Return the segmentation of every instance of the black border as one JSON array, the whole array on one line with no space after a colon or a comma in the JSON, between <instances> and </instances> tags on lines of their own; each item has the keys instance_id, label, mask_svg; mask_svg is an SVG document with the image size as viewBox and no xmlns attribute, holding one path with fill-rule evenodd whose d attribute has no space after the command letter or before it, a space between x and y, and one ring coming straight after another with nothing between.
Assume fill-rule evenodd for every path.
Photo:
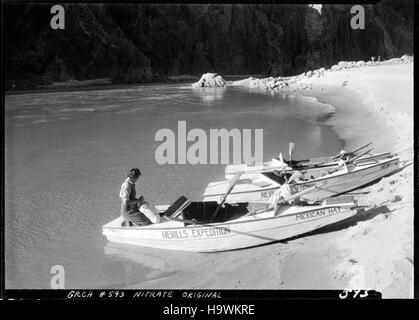
<instances>
[{"instance_id":1,"label":"black border","mask_svg":"<svg viewBox=\"0 0 419 320\"><path fill-rule=\"evenodd\" d=\"M5 183L5 111L4 107L5 99L5 66L3 37L5 28L2 28L1 40L1 48L2 74L1 81L2 101L1 116L3 120L1 148L1 195L0 199L1 211L1 258L0 265L1 279L0 298L8 300L48 300L83 301L90 300L111 302L132 300L131 296L137 292L146 291L173 291L173 298L169 299L143 298L133 299L149 306L155 311L156 306L164 306L172 303L181 305L186 303L203 307L214 302L221 304L226 304L230 302L244 304L254 304L265 308L270 308L283 299L290 302L295 306L295 299L308 299L318 303L318 299L335 300L340 300L339 295L343 292L339 290L122 290L43 290L5 290L5 235L4 231L5 221L4 191ZM61 1L55 0L45 1L9 0L3 0L1 4L1 20L3 25L4 4L28 4L32 3L43 4L66 3L64 4L81 3L91 4L98 3L115 3L124 4L147 3L175 3L168 0L155 1L147 0L142 1L132 0L115 1L109 0L96 1L98 0L77 1L65 0ZM226 3L257 4L303 4L309 2L302 0L280 1L271 0L259 1L219 1L211 0L207 1L182 1L177 3L197 4L202 3L215 3L219 4ZM417 169L418 141L418 133L415 121L413 125L415 154L414 161L414 197L417 197L417 185L419 178ZM220 299L189 299L181 297L184 292L218 292L221 297ZM341 0L322 0L322 4L374 4L380 0L359 0L355 1ZM68 298L69 294L75 291L92 292L92 298ZM417 283L418 271L414 267L414 299L419 298L419 291ZM116 291L125 291L125 298L106 298ZM374 291L370 291L367 300L371 299L375 300L381 298L381 293ZM414 20L417 21L417 4L414 0ZM416 246L417 240L414 236L414 261L416 256ZM415 39L419 27L415 23L414 27ZM414 235L417 228L417 219L414 219ZM355 298L351 292L345 300ZM99 298L100 292L105 292L105 298ZM417 73L414 67L414 79L416 79ZM415 53L417 47L413 44Z\"/></svg>"}]
</instances>

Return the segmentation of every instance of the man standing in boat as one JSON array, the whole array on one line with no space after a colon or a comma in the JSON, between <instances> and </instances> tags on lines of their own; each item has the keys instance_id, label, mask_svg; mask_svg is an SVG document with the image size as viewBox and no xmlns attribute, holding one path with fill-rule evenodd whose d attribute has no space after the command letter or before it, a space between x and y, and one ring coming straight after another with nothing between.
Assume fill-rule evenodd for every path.
<instances>
[{"instance_id":1,"label":"man standing in boat","mask_svg":"<svg viewBox=\"0 0 419 320\"><path fill-rule=\"evenodd\" d=\"M145 225L151 223L160 223L160 216L156 208L152 205L145 201L143 196L136 198L136 192L135 185L138 181L141 175L140 169L136 168L132 168L127 174L127 178L123 183L119 195L121 199L121 215L123 219L123 226L141 225Z\"/></svg>"}]
</instances>

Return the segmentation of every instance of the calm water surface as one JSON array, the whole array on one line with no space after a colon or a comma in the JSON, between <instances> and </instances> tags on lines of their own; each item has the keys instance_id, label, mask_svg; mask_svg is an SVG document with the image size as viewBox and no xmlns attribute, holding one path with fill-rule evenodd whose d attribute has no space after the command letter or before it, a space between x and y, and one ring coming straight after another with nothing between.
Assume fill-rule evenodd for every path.
<instances>
[{"instance_id":1,"label":"calm water surface","mask_svg":"<svg viewBox=\"0 0 419 320\"><path fill-rule=\"evenodd\" d=\"M155 151L160 142L155 141L155 131L167 127L177 133L177 121L186 120L188 130L199 127L209 133L210 128L263 129L264 157L268 161L280 151L286 154L290 140L296 144L295 158L333 154L340 150L342 143L331 129L321 121L332 111L330 107L322 105L311 99L286 95L273 96L264 92L240 88L194 90L184 85L151 85L126 89L76 92L23 94L6 96L6 175L5 180L6 288L50 288L51 270L52 265L65 266L65 288L119 288L151 279L165 277L204 262L208 257L204 254L189 254L144 249L107 243L101 232L101 226L117 216L120 206L118 192L127 170L138 166L144 174L136 191L155 204L169 204L182 194L191 199L200 199L207 183L223 179L224 165L158 165L155 160ZM218 259L239 253L220 253Z\"/></svg>"}]
</instances>

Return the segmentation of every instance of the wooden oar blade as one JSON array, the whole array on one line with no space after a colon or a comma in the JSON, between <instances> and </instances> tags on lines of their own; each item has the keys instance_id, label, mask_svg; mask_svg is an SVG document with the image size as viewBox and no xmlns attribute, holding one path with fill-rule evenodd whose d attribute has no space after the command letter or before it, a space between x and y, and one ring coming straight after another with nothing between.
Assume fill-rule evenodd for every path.
<instances>
[{"instance_id":1,"label":"wooden oar blade","mask_svg":"<svg viewBox=\"0 0 419 320\"><path fill-rule=\"evenodd\" d=\"M229 187L228 188L220 203L219 204L211 217L211 222L214 221L221 207L224 203L226 201L227 197L231 192L239 179L240 179L241 173L242 172L239 172L235 174L235 175L230 181Z\"/></svg>"},{"instance_id":2,"label":"wooden oar blade","mask_svg":"<svg viewBox=\"0 0 419 320\"><path fill-rule=\"evenodd\" d=\"M289 145L289 160L291 163L293 153L294 151L294 143L290 142Z\"/></svg>"},{"instance_id":3,"label":"wooden oar blade","mask_svg":"<svg viewBox=\"0 0 419 320\"><path fill-rule=\"evenodd\" d=\"M370 149L369 149L362 153L358 155L353 158L352 158L348 160L344 162L346 163L351 163L358 159L366 154L367 154L373 150L373 148L372 148Z\"/></svg>"},{"instance_id":4,"label":"wooden oar blade","mask_svg":"<svg viewBox=\"0 0 419 320\"><path fill-rule=\"evenodd\" d=\"M371 145L373 144L371 142L367 144L349 152L342 152L343 150L337 155L332 158L334 159L341 159L347 156L353 156L359 151L366 148ZM371 148L370 151L372 150Z\"/></svg>"},{"instance_id":5,"label":"wooden oar blade","mask_svg":"<svg viewBox=\"0 0 419 320\"><path fill-rule=\"evenodd\" d=\"M298 171L294 171L290 178L289 177L288 183L289 183L293 181L299 177L302 176L302 175L303 174Z\"/></svg>"},{"instance_id":6,"label":"wooden oar blade","mask_svg":"<svg viewBox=\"0 0 419 320\"><path fill-rule=\"evenodd\" d=\"M364 149L369 146L373 144L371 142L367 144L352 151L349 153L353 153L352 154L357 152L363 149Z\"/></svg>"},{"instance_id":7,"label":"wooden oar blade","mask_svg":"<svg viewBox=\"0 0 419 320\"><path fill-rule=\"evenodd\" d=\"M230 180L230 184L229 189L233 187L234 187L234 186L240 178L240 177L242 173L241 172L237 172L239 173L236 173L232 179Z\"/></svg>"}]
</instances>

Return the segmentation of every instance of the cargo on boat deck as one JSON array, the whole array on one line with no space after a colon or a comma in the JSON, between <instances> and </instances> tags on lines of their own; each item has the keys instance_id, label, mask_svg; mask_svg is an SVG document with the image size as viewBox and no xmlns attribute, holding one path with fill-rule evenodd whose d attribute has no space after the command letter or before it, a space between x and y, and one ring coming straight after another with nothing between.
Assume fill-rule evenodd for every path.
<instances>
[{"instance_id":1,"label":"cargo on boat deck","mask_svg":"<svg viewBox=\"0 0 419 320\"><path fill-rule=\"evenodd\" d=\"M183 219L190 220L194 219L200 222L205 223L210 223L211 218L214 212L218 206L218 202L212 201L214 202L191 202L182 212ZM236 205L226 204L220 208L217 216L213 222L224 222L230 220L234 217L242 216L249 212L247 203L241 203Z\"/></svg>"}]
</instances>

